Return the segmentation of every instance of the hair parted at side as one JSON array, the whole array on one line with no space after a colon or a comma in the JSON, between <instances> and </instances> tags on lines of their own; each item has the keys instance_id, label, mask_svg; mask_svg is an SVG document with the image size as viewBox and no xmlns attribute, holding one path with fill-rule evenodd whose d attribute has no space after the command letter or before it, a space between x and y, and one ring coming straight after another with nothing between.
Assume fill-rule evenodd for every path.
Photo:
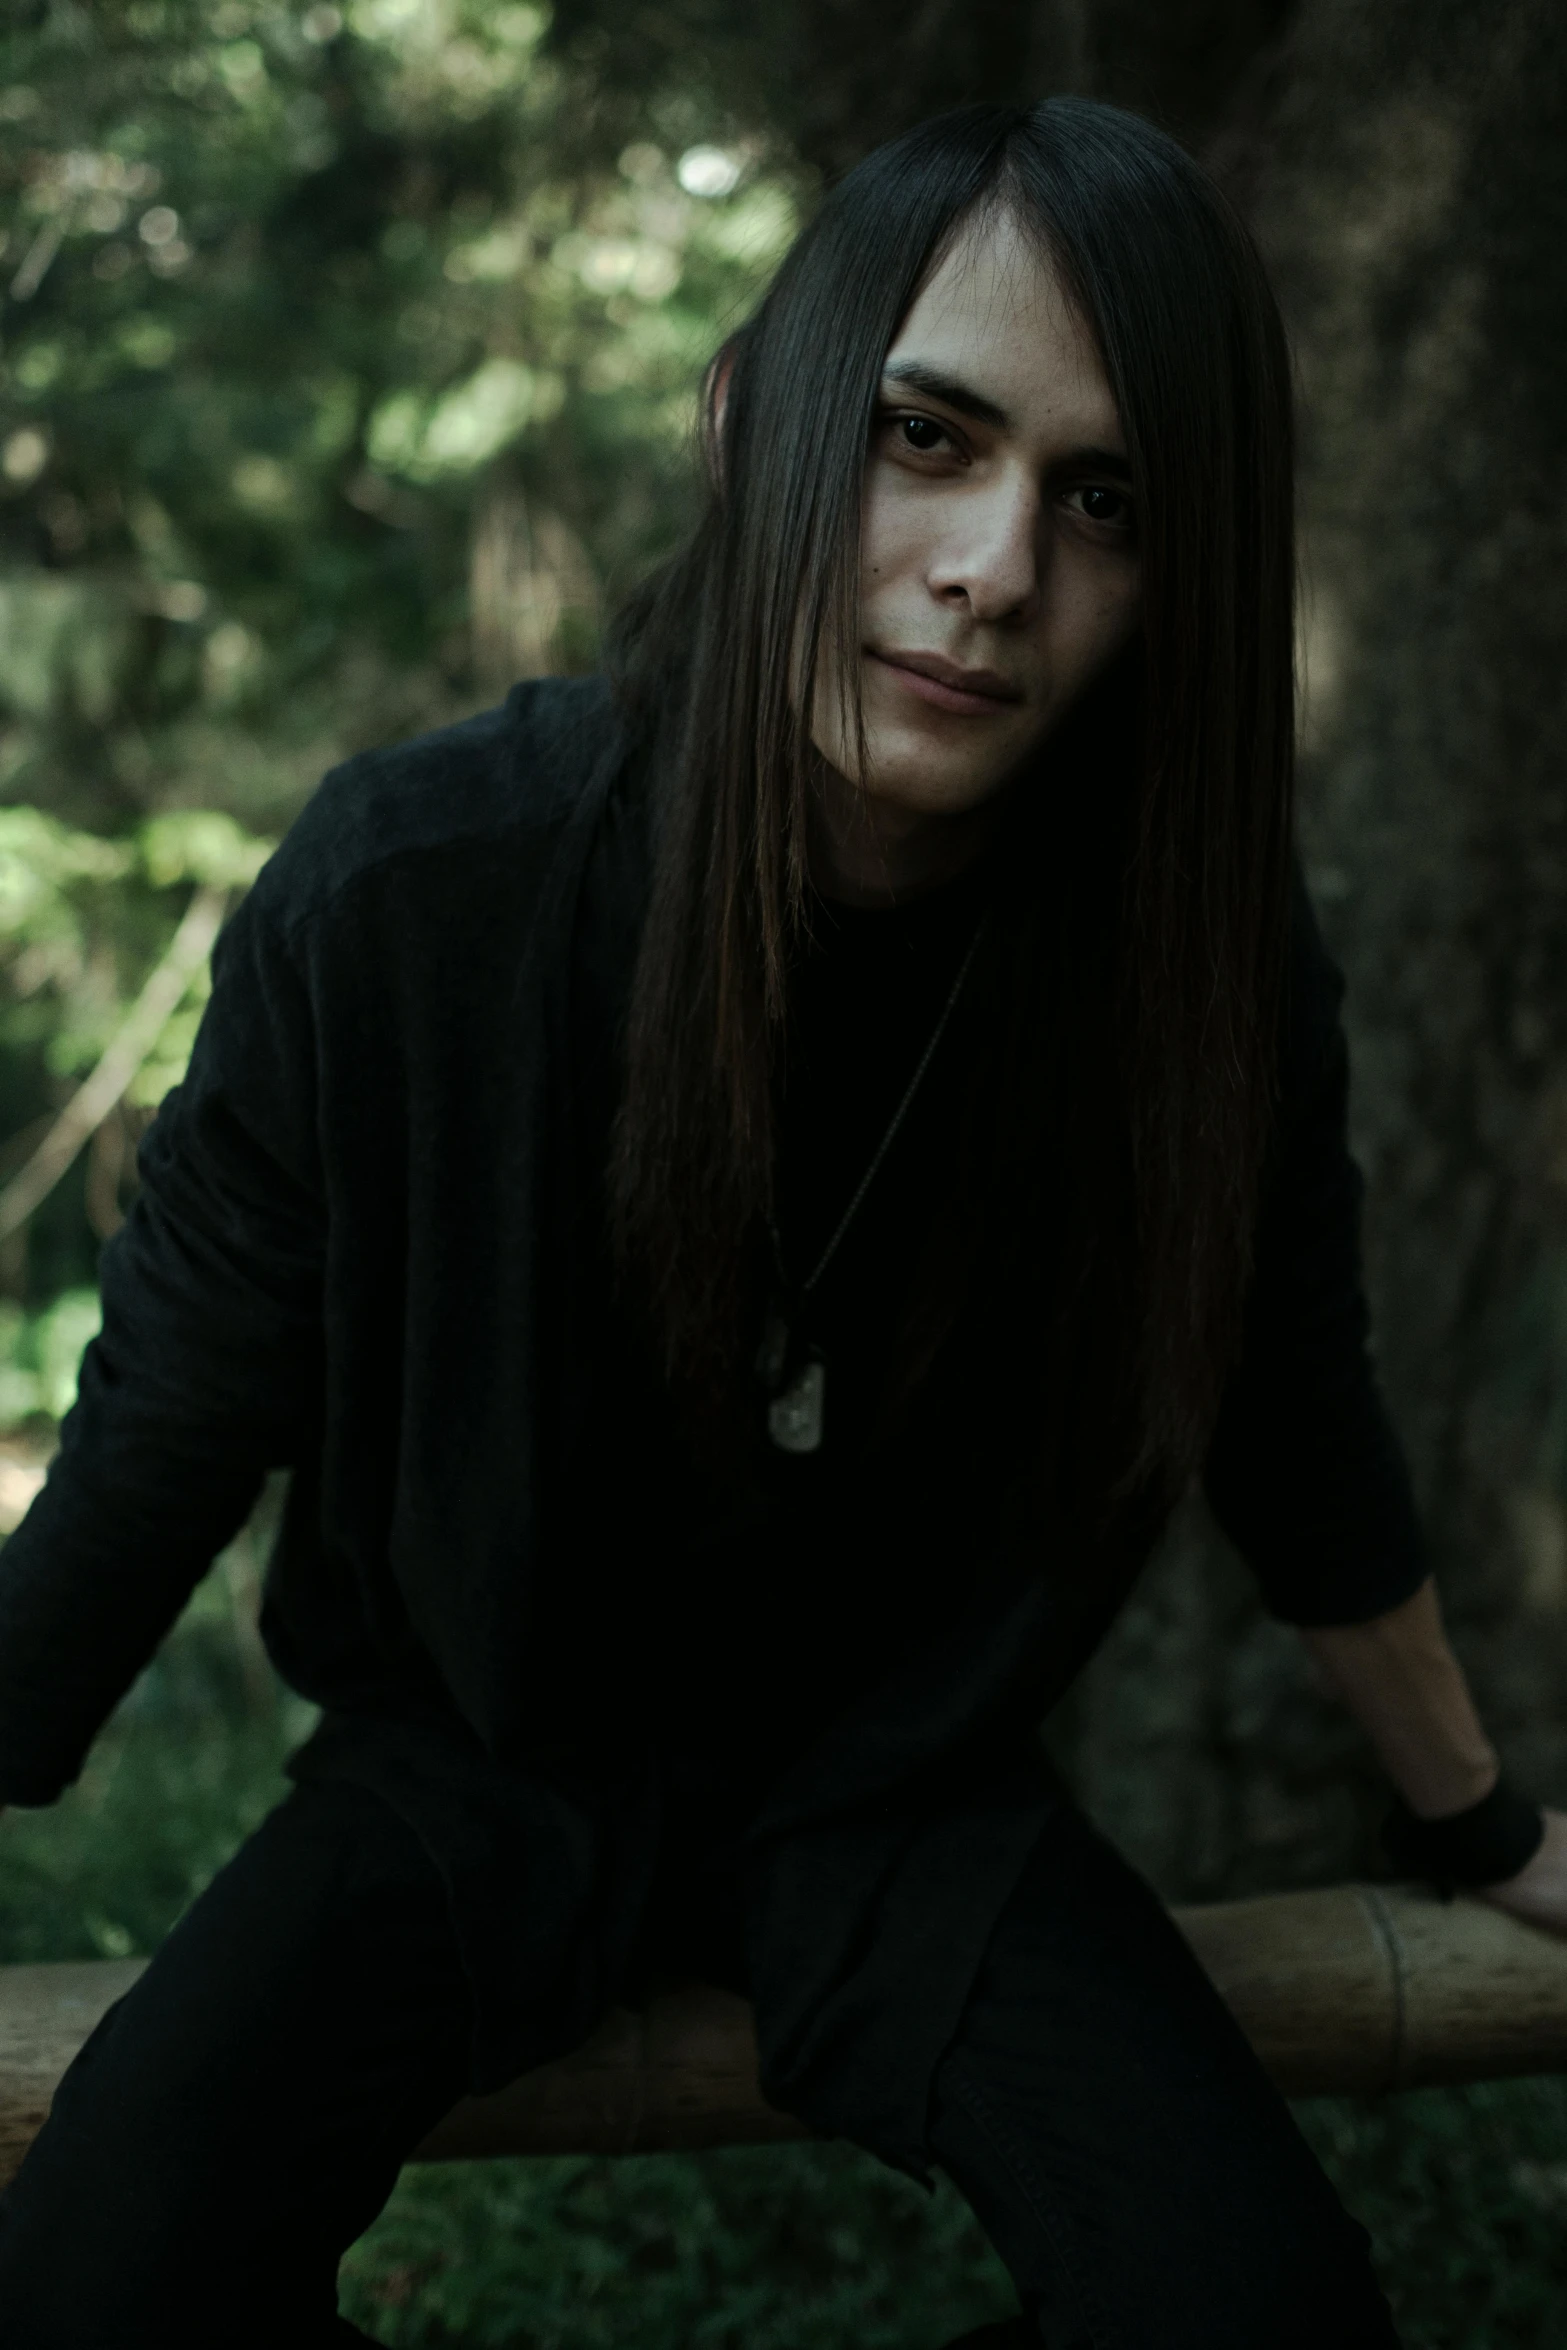
<instances>
[{"instance_id":1,"label":"hair parted at side","mask_svg":"<svg viewBox=\"0 0 1567 2350\"><path fill-rule=\"evenodd\" d=\"M1044 1288L1056 1373L1043 1415L1093 1412L1103 1493L1153 1484L1174 1493L1201 1457L1238 1339L1273 1099L1288 897L1294 719L1291 399L1287 353L1274 299L1250 237L1219 191L1175 143L1135 115L1081 99L974 107L930 121L870 156L831 193L709 375L710 501L694 536L621 616L611 655L621 695L650 767L656 830L654 888L634 986L611 1186L617 1247L678 1391L704 1410L744 1376L760 1233L771 1201L777 1055L806 894L806 817L814 754L804 724L820 676L855 675L862 479L883 359L918 291L963 224L997 205L1040 239L1098 342L1127 443L1141 537L1142 627L1110 690L1090 694L1010 797L1020 853L1007 855L991 930L986 1145L947 1265L1009 1259ZM1065 1458L1059 1425L1041 1441Z\"/></svg>"}]
</instances>

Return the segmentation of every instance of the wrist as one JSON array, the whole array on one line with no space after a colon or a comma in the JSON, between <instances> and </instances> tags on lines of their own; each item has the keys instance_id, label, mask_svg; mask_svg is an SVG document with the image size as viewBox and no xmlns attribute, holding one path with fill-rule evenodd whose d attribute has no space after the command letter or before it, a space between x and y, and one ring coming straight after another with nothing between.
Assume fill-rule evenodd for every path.
<instances>
[{"instance_id":1,"label":"wrist","mask_svg":"<svg viewBox=\"0 0 1567 2350\"><path fill-rule=\"evenodd\" d=\"M1438 1822L1470 1810L1491 1795L1501 1776L1500 1759L1487 1741L1475 1751L1427 1751L1397 1757L1391 1772L1399 1801L1415 1817L1424 1822Z\"/></svg>"},{"instance_id":2,"label":"wrist","mask_svg":"<svg viewBox=\"0 0 1567 2350\"><path fill-rule=\"evenodd\" d=\"M1544 1813L1498 1774L1489 1792L1466 1808L1434 1817L1420 1815L1400 1796L1381 1831L1383 1843L1392 1864L1401 1873L1428 1880L1448 1892L1458 1887L1479 1888L1506 1882L1528 1865L1539 1849L1545 1834Z\"/></svg>"}]
</instances>

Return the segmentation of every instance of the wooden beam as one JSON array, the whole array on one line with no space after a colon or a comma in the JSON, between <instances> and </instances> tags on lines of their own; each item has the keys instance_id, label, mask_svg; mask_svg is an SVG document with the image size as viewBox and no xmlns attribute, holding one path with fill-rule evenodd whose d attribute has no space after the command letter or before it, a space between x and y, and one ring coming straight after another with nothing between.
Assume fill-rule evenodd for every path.
<instances>
[{"instance_id":1,"label":"wooden beam","mask_svg":"<svg viewBox=\"0 0 1567 2350\"><path fill-rule=\"evenodd\" d=\"M0 2184L12 2176L47 2113L59 2078L106 2009L130 1987L146 1962L139 1960L0 1967Z\"/></svg>"},{"instance_id":2,"label":"wooden beam","mask_svg":"<svg viewBox=\"0 0 1567 2350\"><path fill-rule=\"evenodd\" d=\"M1442 1902L1422 1888L1348 1886L1178 1910L1174 1917L1280 2088L1288 2094L1352 2093L1567 2069L1567 1942L1469 1899ZM420 2147L416 2159L463 2159L497 2154L646 2152L787 2140L808 2134L761 2099L749 2007L733 1994L692 1983L660 1994L641 2014L615 2009L581 2049L488 2097L463 2101ZM101 2015L134 1981L143 1961L0 1968L0 2180L11 2175L45 2115L59 2077Z\"/></svg>"},{"instance_id":3,"label":"wooden beam","mask_svg":"<svg viewBox=\"0 0 1567 2350\"><path fill-rule=\"evenodd\" d=\"M1176 1921L1258 2053L1271 2078L1287 2095L1358 2094L1567 2070L1567 1940L1469 1897L1444 1901L1426 1887L1350 1885L1177 1910Z\"/></svg>"}]
</instances>

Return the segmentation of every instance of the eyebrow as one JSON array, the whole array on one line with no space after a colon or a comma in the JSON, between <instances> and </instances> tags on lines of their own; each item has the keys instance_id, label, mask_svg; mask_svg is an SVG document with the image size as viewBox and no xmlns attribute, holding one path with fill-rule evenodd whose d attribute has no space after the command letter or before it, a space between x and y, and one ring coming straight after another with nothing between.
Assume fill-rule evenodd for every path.
<instances>
[{"instance_id":1,"label":"eyebrow","mask_svg":"<svg viewBox=\"0 0 1567 2350\"><path fill-rule=\"evenodd\" d=\"M904 385L998 430L1009 429L1013 421L1008 411L954 375L919 360L889 361L883 369L883 381ZM1087 466L1116 480L1131 483L1132 467L1126 455L1093 444L1073 451L1063 462L1070 467Z\"/></svg>"},{"instance_id":2,"label":"eyebrow","mask_svg":"<svg viewBox=\"0 0 1567 2350\"><path fill-rule=\"evenodd\" d=\"M958 412L1003 430L1012 422L1007 411L956 377L918 360L888 362L883 371L884 380L906 385L944 403Z\"/></svg>"}]
</instances>

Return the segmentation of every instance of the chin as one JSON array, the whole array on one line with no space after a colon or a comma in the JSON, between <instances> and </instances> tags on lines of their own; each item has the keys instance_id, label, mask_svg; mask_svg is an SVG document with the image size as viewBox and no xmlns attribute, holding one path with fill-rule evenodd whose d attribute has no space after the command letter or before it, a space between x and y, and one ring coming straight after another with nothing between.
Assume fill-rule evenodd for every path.
<instances>
[{"instance_id":1,"label":"chin","mask_svg":"<svg viewBox=\"0 0 1567 2350\"><path fill-rule=\"evenodd\" d=\"M1000 791L1017 764L1016 759L976 758L973 748L964 753L955 746L923 736L911 737L901 728L884 736L879 729L870 729L867 742L866 796L883 804L923 814L963 814L980 807Z\"/></svg>"}]
</instances>

